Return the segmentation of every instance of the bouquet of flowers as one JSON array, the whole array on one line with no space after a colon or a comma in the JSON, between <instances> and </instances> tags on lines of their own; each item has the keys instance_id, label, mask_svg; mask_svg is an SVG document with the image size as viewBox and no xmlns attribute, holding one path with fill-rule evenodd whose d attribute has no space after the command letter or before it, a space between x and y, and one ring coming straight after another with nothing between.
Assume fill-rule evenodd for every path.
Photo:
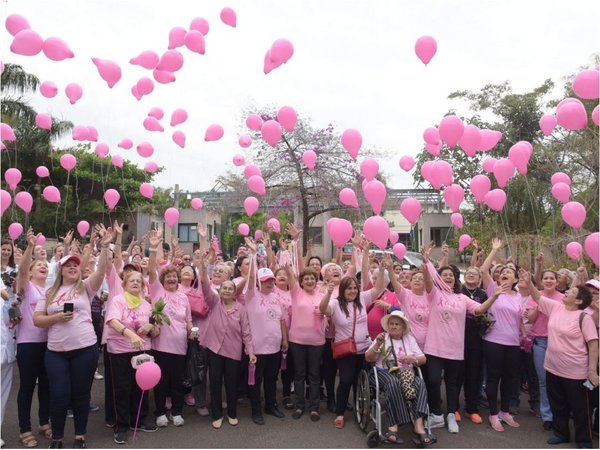
<instances>
[{"instance_id":1,"label":"bouquet of flowers","mask_svg":"<svg viewBox=\"0 0 600 450\"><path fill-rule=\"evenodd\" d=\"M479 326L479 332L481 336L485 335L486 333L490 331L495 323L495 321L490 313L487 312L480 315L474 316L475 320Z\"/></svg>"},{"instance_id":2,"label":"bouquet of flowers","mask_svg":"<svg viewBox=\"0 0 600 450\"><path fill-rule=\"evenodd\" d=\"M170 319L164 311L165 303L163 298L161 296L154 305L151 311L150 320L150 324L155 324L161 326L164 324L171 325Z\"/></svg>"}]
</instances>

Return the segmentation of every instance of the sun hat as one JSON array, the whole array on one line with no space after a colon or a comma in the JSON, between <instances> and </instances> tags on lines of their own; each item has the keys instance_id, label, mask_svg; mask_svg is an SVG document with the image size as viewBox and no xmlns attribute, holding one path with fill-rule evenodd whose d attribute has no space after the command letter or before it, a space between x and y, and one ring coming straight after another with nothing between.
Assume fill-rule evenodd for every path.
<instances>
[{"instance_id":1,"label":"sun hat","mask_svg":"<svg viewBox=\"0 0 600 450\"><path fill-rule=\"evenodd\" d=\"M381 325L384 330L388 333L388 322L391 317L396 317L402 320L404 324L404 331L403 335L405 335L409 332L410 326L408 318L404 314L401 310L396 310L384 316L381 320Z\"/></svg>"}]
</instances>

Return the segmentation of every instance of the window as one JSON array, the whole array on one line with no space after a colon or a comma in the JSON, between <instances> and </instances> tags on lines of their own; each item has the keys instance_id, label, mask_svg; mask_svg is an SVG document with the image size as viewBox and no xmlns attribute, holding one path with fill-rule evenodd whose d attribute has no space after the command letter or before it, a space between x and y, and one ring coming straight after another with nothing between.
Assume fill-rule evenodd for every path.
<instances>
[{"instance_id":1,"label":"window","mask_svg":"<svg viewBox=\"0 0 600 450\"><path fill-rule=\"evenodd\" d=\"M435 246L441 246L444 241L447 241L453 237L453 232L452 228L448 227L432 227L430 230L430 239L435 242Z\"/></svg>"},{"instance_id":2,"label":"window","mask_svg":"<svg viewBox=\"0 0 600 450\"><path fill-rule=\"evenodd\" d=\"M322 245L323 243L323 228L321 227L309 227L309 235L308 233L309 239L312 239L314 245Z\"/></svg>"},{"instance_id":3,"label":"window","mask_svg":"<svg viewBox=\"0 0 600 450\"><path fill-rule=\"evenodd\" d=\"M178 236L180 242L198 242L198 235L196 227L196 224L179 224L178 229Z\"/></svg>"}]
</instances>

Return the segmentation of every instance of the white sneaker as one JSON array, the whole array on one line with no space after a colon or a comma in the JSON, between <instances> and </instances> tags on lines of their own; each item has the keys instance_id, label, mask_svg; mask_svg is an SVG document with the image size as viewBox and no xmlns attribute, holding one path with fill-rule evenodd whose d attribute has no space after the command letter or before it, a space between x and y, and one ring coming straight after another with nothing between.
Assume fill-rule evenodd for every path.
<instances>
[{"instance_id":1,"label":"white sneaker","mask_svg":"<svg viewBox=\"0 0 600 450\"><path fill-rule=\"evenodd\" d=\"M209 412L207 408L205 407L198 407L196 410L197 413L201 416L208 416L209 414Z\"/></svg>"},{"instance_id":2,"label":"white sneaker","mask_svg":"<svg viewBox=\"0 0 600 450\"><path fill-rule=\"evenodd\" d=\"M449 413L447 416L447 423L448 431L451 433L458 433L459 431L459 427L455 417L455 413Z\"/></svg>"},{"instance_id":3,"label":"white sneaker","mask_svg":"<svg viewBox=\"0 0 600 450\"><path fill-rule=\"evenodd\" d=\"M180 415L176 415L172 417L173 424L178 427L184 425L184 418Z\"/></svg>"},{"instance_id":4,"label":"white sneaker","mask_svg":"<svg viewBox=\"0 0 600 450\"><path fill-rule=\"evenodd\" d=\"M94 379L99 380L105 379L103 378L105 377L96 370L94 374Z\"/></svg>"},{"instance_id":5,"label":"white sneaker","mask_svg":"<svg viewBox=\"0 0 600 450\"><path fill-rule=\"evenodd\" d=\"M439 415L431 414L428 417L429 427L432 428L443 428L445 424L444 418L443 415Z\"/></svg>"},{"instance_id":6,"label":"white sneaker","mask_svg":"<svg viewBox=\"0 0 600 450\"><path fill-rule=\"evenodd\" d=\"M168 419L166 415L161 415L156 418L156 425L159 427L166 427L168 424Z\"/></svg>"}]
</instances>

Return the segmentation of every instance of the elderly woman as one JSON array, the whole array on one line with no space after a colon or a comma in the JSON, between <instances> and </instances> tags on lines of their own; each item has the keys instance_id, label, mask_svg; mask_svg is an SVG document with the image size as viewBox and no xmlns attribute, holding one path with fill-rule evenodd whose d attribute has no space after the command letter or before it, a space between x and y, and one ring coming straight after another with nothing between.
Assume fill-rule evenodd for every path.
<instances>
[{"instance_id":1,"label":"elderly woman","mask_svg":"<svg viewBox=\"0 0 600 450\"><path fill-rule=\"evenodd\" d=\"M399 425L412 422L412 417L417 417L414 421L413 430L422 445L427 445L433 443L424 428L424 418L427 414L427 393L424 382L420 377L415 377L414 384L416 391L416 396L408 406L403 396L400 379L391 372L402 368L410 368L425 364L426 358L414 338L409 332L409 321L401 311L394 311L381 318L381 324L384 332L380 333L364 355L367 362L374 362L378 370L377 374L379 385L387 395L388 401L388 432L384 434L389 443L399 444L403 442L397 434ZM369 382L375 385L374 373L369 372Z\"/></svg>"}]
</instances>

